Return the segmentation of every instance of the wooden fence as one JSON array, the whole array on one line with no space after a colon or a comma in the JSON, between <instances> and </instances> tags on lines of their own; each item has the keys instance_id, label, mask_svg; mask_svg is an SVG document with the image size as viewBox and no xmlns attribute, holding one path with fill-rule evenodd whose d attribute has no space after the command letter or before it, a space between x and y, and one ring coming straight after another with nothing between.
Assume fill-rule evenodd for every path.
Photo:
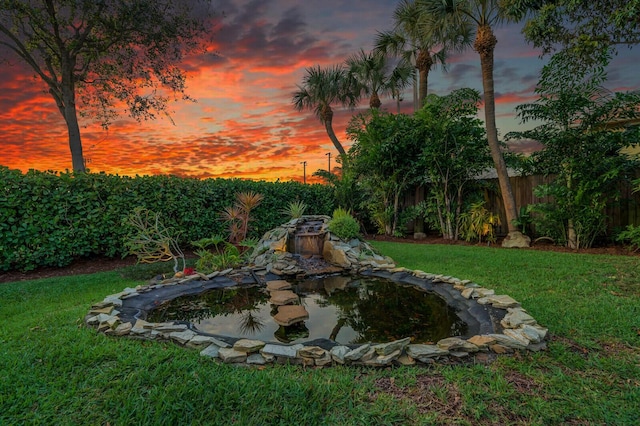
<instances>
[{"instance_id":1,"label":"wooden fence","mask_svg":"<svg viewBox=\"0 0 640 426\"><path fill-rule=\"evenodd\" d=\"M619 185L619 199L611 199L606 208L606 214L608 218L607 226L609 232L625 228L628 224L640 225L640 192L633 193L633 187L629 182L624 182ZM551 202L551 197L538 198L534 194L534 188L542 184L550 183L554 178L540 175L524 176L511 177L510 180L518 212L521 208L531 204ZM506 217L497 179L486 179L487 187L484 192L486 208L496 214L500 214L501 224L497 229L498 235L506 235L508 231ZM424 200L425 194L425 187L419 187L408 193L404 200L406 206L415 205ZM640 178L640 170L638 170L635 178ZM411 223L408 231L413 232Z\"/></svg>"}]
</instances>

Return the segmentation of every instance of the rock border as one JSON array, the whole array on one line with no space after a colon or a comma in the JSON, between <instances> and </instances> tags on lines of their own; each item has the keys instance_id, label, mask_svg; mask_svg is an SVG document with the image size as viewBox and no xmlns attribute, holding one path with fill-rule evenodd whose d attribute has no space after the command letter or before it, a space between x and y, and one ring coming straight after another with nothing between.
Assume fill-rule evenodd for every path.
<instances>
[{"instance_id":1,"label":"rock border","mask_svg":"<svg viewBox=\"0 0 640 426\"><path fill-rule=\"evenodd\" d=\"M247 285L265 284L250 268L223 271L205 276L199 274L125 289L121 292L106 296L103 301L93 305L84 319L85 324L107 335L120 336L144 340L170 341L181 346L198 349L200 354L229 364L262 365L275 363L323 367L335 365L348 365L382 367L393 365L429 364L440 361L461 359L482 354L488 356L511 353L517 350L538 351L546 349L547 328L542 327L516 300L506 295L496 295L494 291L467 280L403 268L385 267L360 270L359 275L387 278L399 283L413 285L427 291L436 292L458 309L458 313L469 326L469 335L442 339L435 344L410 344L410 337L392 342L343 345L327 339L320 339L298 344L285 344L213 335L200 331L188 322L151 323L146 321L147 313L164 302L183 295L196 295L211 289ZM262 271L261 276L268 281L282 279L278 275Z\"/></svg>"}]
</instances>

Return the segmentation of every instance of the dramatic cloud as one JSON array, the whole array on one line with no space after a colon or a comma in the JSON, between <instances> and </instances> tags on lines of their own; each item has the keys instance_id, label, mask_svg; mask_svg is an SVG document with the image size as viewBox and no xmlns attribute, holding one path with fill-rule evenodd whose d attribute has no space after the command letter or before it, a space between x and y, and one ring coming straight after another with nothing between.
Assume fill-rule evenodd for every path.
<instances>
[{"instance_id":1,"label":"dramatic cloud","mask_svg":"<svg viewBox=\"0 0 640 426\"><path fill-rule=\"evenodd\" d=\"M303 161L308 182L318 180L311 176L314 171L327 168L327 152L335 158L337 154L322 125L311 111L297 112L292 107L291 98L307 67L338 64L359 49L371 50L376 32L393 28L393 11L397 3L386 0L369 0L306 2L290 0L220 0L213 2L216 25L206 54L189 57L183 65L188 74L188 91L198 102L180 102L170 105L171 118L138 123L123 115L105 131L97 124L82 118L82 131L84 152L91 170L125 175L170 174L199 178L222 177L275 180L303 179ZM16 169L64 170L71 167L66 126L46 88L25 65L13 60L10 65L4 64L0 89L0 164ZM513 113L516 105L534 100L534 90L543 61L524 41L518 24L497 28L498 43L496 52L495 77L498 124L502 135L521 125ZM478 55L470 48L449 58L447 70L436 68L429 76L429 92L442 95L463 86L483 90ZM636 69L640 52L623 50L611 67L611 88L618 90L637 89L640 85ZM358 111L335 108L334 130L345 147L352 145L344 133L349 119L368 104L364 99ZM412 112L412 93L408 90L402 103L402 112ZM383 108L396 112L395 100L383 99ZM519 148L526 151L532 145L524 141Z\"/></svg>"}]
</instances>

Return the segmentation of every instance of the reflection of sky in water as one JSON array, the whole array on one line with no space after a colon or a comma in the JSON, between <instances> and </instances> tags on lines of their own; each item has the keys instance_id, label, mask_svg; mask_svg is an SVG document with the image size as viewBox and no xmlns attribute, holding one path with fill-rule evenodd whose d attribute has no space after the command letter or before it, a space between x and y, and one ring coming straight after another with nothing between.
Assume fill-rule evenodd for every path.
<instances>
[{"instance_id":1,"label":"reflection of sky in water","mask_svg":"<svg viewBox=\"0 0 640 426\"><path fill-rule=\"evenodd\" d=\"M280 326L271 319L271 304L267 302L259 305L257 309L250 313L263 325L261 329L253 331L243 330L241 325L246 313L239 313L217 316L213 318L204 319L194 323L199 330L214 334L235 336L266 341L276 341L274 334ZM309 314L309 320L304 321L310 335L290 342L295 343L320 338L329 338L333 329L337 324L339 310L334 306L319 306L324 299L320 294L308 294L301 297L301 302ZM350 343L358 337L358 333L347 325L343 325L334 341L344 344Z\"/></svg>"}]
</instances>

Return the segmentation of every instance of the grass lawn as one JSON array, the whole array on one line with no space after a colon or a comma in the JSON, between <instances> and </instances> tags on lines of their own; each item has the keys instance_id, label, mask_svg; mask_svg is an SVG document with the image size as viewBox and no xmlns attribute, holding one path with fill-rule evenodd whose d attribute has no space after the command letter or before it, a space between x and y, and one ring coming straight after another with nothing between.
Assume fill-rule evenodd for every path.
<instances>
[{"instance_id":1,"label":"grass lawn","mask_svg":"<svg viewBox=\"0 0 640 426\"><path fill-rule=\"evenodd\" d=\"M160 424L327 425L532 424L579 424L640 425L640 258L573 254L463 246L421 245L375 242L375 246L405 267L471 280L517 299L541 324L551 329L547 352L503 356L490 365L473 364L379 369L344 367L312 369L290 366L247 368L224 365L173 344L107 337L83 326L82 319L91 304L140 281L124 278L119 271L79 276L0 284L0 425L46 424L119 425Z\"/></svg>"}]
</instances>

